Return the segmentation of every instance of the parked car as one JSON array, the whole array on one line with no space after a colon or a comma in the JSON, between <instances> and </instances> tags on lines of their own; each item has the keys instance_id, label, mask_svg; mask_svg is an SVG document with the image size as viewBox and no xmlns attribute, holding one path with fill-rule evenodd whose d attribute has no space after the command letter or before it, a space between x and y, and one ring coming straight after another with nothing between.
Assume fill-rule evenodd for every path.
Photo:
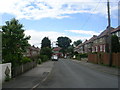
<instances>
[{"instance_id":1,"label":"parked car","mask_svg":"<svg viewBox=\"0 0 120 90\"><path fill-rule=\"evenodd\" d=\"M54 55L51 57L52 61L58 61L58 56L56 55Z\"/></svg>"}]
</instances>

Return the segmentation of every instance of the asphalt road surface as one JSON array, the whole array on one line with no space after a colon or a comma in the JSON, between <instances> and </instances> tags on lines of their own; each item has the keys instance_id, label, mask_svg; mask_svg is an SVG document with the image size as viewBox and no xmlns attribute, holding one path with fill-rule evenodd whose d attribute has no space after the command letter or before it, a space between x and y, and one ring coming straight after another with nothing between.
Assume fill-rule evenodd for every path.
<instances>
[{"instance_id":1,"label":"asphalt road surface","mask_svg":"<svg viewBox=\"0 0 120 90\"><path fill-rule=\"evenodd\" d=\"M84 66L84 65L81 64L74 61L69 60L65 59L60 59L59 61L55 61L55 64L53 69L50 75L47 80L38 86L38 88L118 88L118 77L114 75L112 75L98 71L94 69L94 70Z\"/></svg>"}]
</instances>

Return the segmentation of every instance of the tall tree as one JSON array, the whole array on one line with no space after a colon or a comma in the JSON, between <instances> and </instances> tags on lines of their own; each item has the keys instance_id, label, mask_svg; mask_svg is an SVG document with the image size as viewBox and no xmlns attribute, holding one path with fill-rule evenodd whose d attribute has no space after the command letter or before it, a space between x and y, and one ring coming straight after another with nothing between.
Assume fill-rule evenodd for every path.
<instances>
[{"instance_id":1,"label":"tall tree","mask_svg":"<svg viewBox=\"0 0 120 90\"><path fill-rule=\"evenodd\" d=\"M76 46L77 46L83 42L81 40L77 40L76 42L75 40L73 44Z\"/></svg>"},{"instance_id":2,"label":"tall tree","mask_svg":"<svg viewBox=\"0 0 120 90\"><path fill-rule=\"evenodd\" d=\"M120 52L120 45L118 37L115 35L114 34L111 38L112 51L112 52L116 52L114 53Z\"/></svg>"},{"instance_id":3,"label":"tall tree","mask_svg":"<svg viewBox=\"0 0 120 90\"><path fill-rule=\"evenodd\" d=\"M10 62L12 63L12 67L13 66L20 64L22 57L23 52L27 51L26 50L26 47L29 46L28 40L30 39L30 36L25 36L24 32L25 30L23 29L23 25L19 23L19 21L14 18L12 19L10 20L12 21L6 21L6 26L5 24L2 28L2 51L3 51L2 53L4 62Z\"/></svg>"},{"instance_id":4,"label":"tall tree","mask_svg":"<svg viewBox=\"0 0 120 90\"><path fill-rule=\"evenodd\" d=\"M41 47L42 48L46 47L51 48L51 42L48 37L44 37L42 40Z\"/></svg>"},{"instance_id":5,"label":"tall tree","mask_svg":"<svg viewBox=\"0 0 120 90\"><path fill-rule=\"evenodd\" d=\"M58 37L57 40L58 45L57 43L57 45L62 48L61 51L61 53L62 51L64 55L65 54L67 49L70 45L71 41L72 43L71 39L70 39L67 37Z\"/></svg>"},{"instance_id":6,"label":"tall tree","mask_svg":"<svg viewBox=\"0 0 120 90\"><path fill-rule=\"evenodd\" d=\"M47 47L45 47L40 50L40 55L46 55L50 60L52 53L52 49Z\"/></svg>"}]
</instances>

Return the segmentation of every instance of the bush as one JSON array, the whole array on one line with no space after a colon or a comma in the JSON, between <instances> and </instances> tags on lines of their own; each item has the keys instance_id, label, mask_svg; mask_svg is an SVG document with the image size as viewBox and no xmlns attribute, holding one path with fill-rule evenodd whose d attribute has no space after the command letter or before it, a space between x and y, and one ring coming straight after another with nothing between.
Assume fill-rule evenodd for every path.
<instances>
[{"instance_id":1,"label":"bush","mask_svg":"<svg viewBox=\"0 0 120 90\"><path fill-rule=\"evenodd\" d=\"M85 54L78 54L76 55L76 59L81 60L81 58L88 58L88 54L84 53Z\"/></svg>"},{"instance_id":2,"label":"bush","mask_svg":"<svg viewBox=\"0 0 120 90\"><path fill-rule=\"evenodd\" d=\"M50 59L48 57L47 55L40 55L40 58L42 62L44 62Z\"/></svg>"},{"instance_id":3,"label":"bush","mask_svg":"<svg viewBox=\"0 0 120 90\"><path fill-rule=\"evenodd\" d=\"M39 64L43 63L42 62L41 59L38 59L37 62Z\"/></svg>"},{"instance_id":4,"label":"bush","mask_svg":"<svg viewBox=\"0 0 120 90\"><path fill-rule=\"evenodd\" d=\"M40 55L45 55L50 59L52 55L52 51L51 48L49 48L45 47L47 48L42 48L40 52Z\"/></svg>"},{"instance_id":5,"label":"bush","mask_svg":"<svg viewBox=\"0 0 120 90\"><path fill-rule=\"evenodd\" d=\"M28 63L26 62L31 62L32 60L31 59L27 57L23 57L21 61L23 64Z\"/></svg>"},{"instance_id":6,"label":"bush","mask_svg":"<svg viewBox=\"0 0 120 90\"><path fill-rule=\"evenodd\" d=\"M6 75L5 80L6 81L10 81L10 79L11 79L9 75Z\"/></svg>"},{"instance_id":7,"label":"bush","mask_svg":"<svg viewBox=\"0 0 120 90\"><path fill-rule=\"evenodd\" d=\"M88 54L84 53L85 54L80 54L80 58L87 58L88 56Z\"/></svg>"}]
</instances>

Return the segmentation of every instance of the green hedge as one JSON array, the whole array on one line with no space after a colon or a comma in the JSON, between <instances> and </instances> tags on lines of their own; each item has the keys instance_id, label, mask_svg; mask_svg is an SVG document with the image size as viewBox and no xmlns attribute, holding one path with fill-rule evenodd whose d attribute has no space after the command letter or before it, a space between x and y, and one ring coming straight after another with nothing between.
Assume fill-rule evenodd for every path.
<instances>
[{"instance_id":1,"label":"green hedge","mask_svg":"<svg viewBox=\"0 0 120 90\"><path fill-rule=\"evenodd\" d=\"M80 60L82 58L88 58L88 54L86 53L82 54L78 54L76 55L76 59Z\"/></svg>"},{"instance_id":2,"label":"green hedge","mask_svg":"<svg viewBox=\"0 0 120 90\"><path fill-rule=\"evenodd\" d=\"M42 62L44 62L50 59L48 57L47 55L40 55L40 58Z\"/></svg>"},{"instance_id":3,"label":"green hedge","mask_svg":"<svg viewBox=\"0 0 120 90\"><path fill-rule=\"evenodd\" d=\"M21 61L21 63L25 64L25 63L33 61L31 59L27 57L23 57Z\"/></svg>"}]
</instances>

